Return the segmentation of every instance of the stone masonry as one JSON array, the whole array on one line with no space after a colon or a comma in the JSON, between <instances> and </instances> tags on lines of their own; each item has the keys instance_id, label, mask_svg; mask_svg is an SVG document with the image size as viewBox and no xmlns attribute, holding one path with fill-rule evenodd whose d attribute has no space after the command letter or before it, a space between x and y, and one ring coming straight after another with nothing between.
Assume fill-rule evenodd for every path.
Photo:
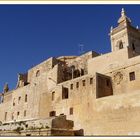
<instances>
[{"instance_id":1,"label":"stone masonry","mask_svg":"<svg viewBox=\"0 0 140 140\"><path fill-rule=\"evenodd\" d=\"M10 91L7 84L4 87L3 93L0 94L0 135L9 136L30 136L34 135L39 136L67 136L65 135L74 136L80 135L89 136L114 136L119 135L123 136L130 135L140 135L140 79L140 30L132 26L131 21L127 16L123 8L118 23L118 24L115 28L111 27L110 33L111 47L112 51L109 53L101 55L93 51L88 52L79 56L64 56L56 58L52 57L38 65L28 70L28 72L24 74L18 74L18 80L16 88Z\"/></svg>"}]
</instances>

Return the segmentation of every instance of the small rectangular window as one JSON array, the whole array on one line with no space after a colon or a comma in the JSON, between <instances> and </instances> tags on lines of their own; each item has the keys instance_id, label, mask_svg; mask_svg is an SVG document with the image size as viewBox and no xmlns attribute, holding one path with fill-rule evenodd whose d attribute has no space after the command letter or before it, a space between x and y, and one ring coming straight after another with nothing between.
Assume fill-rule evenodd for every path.
<instances>
[{"instance_id":1,"label":"small rectangular window","mask_svg":"<svg viewBox=\"0 0 140 140\"><path fill-rule=\"evenodd\" d=\"M7 119L7 112L5 112L5 122Z\"/></svg>"},{"instance_id":2,"label":"small rectangular window","mask_svg":"<svg viewBox=\"0 0 140 140\"><path fill-rule=\"evenodd\" d=\"M81 76L85 75L84 74L84 69L81 69Z\"/></svg>"},{"instance_id":3,"label":"small rectangular window","mask_svg":"<svg viewBox=\"0 0 140 140\"><path fill-rule=\"evenodd\" d=\"M71 107L69 111L70 111L69 114L72 115L73 115L73 108Z\"/></svg>"},{"instance_id":4,"label":"small rectangular window","mask_svg":"<svg viewBox=\"0 0 140 140\"><path fill-rule=\"evenodd\" d=\"M135 45L136 44L132 43L132 50L135 51Z\"/></svg>"},{"instance_id":5,"label":"small rectangular window","mask_svg":"<svg viewBox=\"0 0 140 140\"><path fill-rule=\"evenodd\" d=\"M18 100L18 105L20 103L21 97L19 97Z\"/></svg>"},{"instance_id":6,"label":"small rectangular window","mask_svg":"<svg viewBox=\"0 0 140 140\"><path fill-rule=\"evenodd\" d=\"M55 98L55 92L52 92L52 102Z\"/></svg>"},{"instance_id":7,"label":"small rectangular window","mask_svg":"<svg viewBox=\"0 0 140 140\"><path fill-rule=\"evenodd\" d=\"M14 113L12 113L12 117L11 117L13 121L14 119Z\"/></svg>"},{"instance_id":8,"label":"small rectangular window","mask_svg":"<svg viewBox=\"0 0 140 140\"><path fill-rule=\"evenodd\" d=\"M68 99L68 95L69 97L68 93L69 94L68 92L68 88L63 87L62 92L62 99Z\"/></svg>"},{"instance_id":9,"label":"small rectangular window","mask_svg":"<svg viewBox=\"0 0 140 140\"><path fill-rule=\"evenodd\" d=\"M79 88L79 82L76 82L76 88Z\"/></svg>"},{"instance_id":10,"label":"small rectangular window","mask_svg":"<svg viewBox=\"0 0 140 140\"><path fill-rule=\"evenodd\" d=\"M13 101L13 106L15 106L15 103Z\"/></svg>"},{"instance_id":11,"label":"small rectangular window","mask_svg":"<svg viewBox=\"0 0 140 140\"><path fill-rule=\"evenodd\" d=\"M131 81L135 80L135 72L130 72L129 75L130 82Z\"/></svg>"},{"instance_id":12,"label":"small rectangular window","mask_svg":"<svg viewBox=\"0 0 140 140\"><path fill-rule=\"evenodd\" d=\"M110 80L108 78L106 81L106 86L109 87L110 85Z\"/></svg>"},{"instance_id":13,"label":"small rectangular window","mask_svg":"<svg viewBox=\"0 0 140 140\"><path fill-rule=\"evenodd\" d=\"M27 102L27 93L25 96L25 102Z\"/></svg>"},{"instance_id":14,"label":"small rectangular window","mask_svg":"<svg viewBox=\"0 0 140 140\"><path fill-rule=\"evenodd\" d=\"M84 79L82 82L84 87L86 84Z\"/></svg>"},{"instance_id":15,"label":"small rectangular window","mask_svg":"<svg viewBox=\"0 0 140 140\"><path fill-rule=\"evenodd\" d=\"M21 115L20 114L20 112L17 112L17 116Z\"/></svg>"},{"instance_id":16,"label":"small rectangular window","mask_svg":"<svg viewBox=\"0 0 140 140\"><path fill-rule=\"evenodd\" d=\"M13 100L13 106L15 106L15 97Z\"/></svg>"},{"instance_id":17,"label":"small rectangular window","mask_svg":"<svg viewBox=\"0 0 140 140\"><path fill-rule=\"evenodd\" d=\"M73 90L73 84L71 84L70 87L71 90Z\"/></svg>"},{"instance_id":18,"label":"small rectangular window","mask_svg":"<svg viewBox=\"0 0 140 140\"><path fill-rule=\"evenodd\" d=\"M56 116L56 111L51 111L49 114L50 117Z\"/></svg>"},{"instance_id":19,"label":"small rectangular window","mask_svg":"<svg viewBox=\"0 0 140 140\"><path fill-rule=\"evenodd\" d=\"M24 112L24 117L26 117L26 109Z\"/></svg>"},{"instance_id":20,"label":"small rectangular window","mask_svg":"<svg viewBox=\"0 0 140 140\"><path fill-rule=\"evenodd\" d=\"M90 84L93 84L93 78L90 78Z\"/></svg>"}]
</instances>

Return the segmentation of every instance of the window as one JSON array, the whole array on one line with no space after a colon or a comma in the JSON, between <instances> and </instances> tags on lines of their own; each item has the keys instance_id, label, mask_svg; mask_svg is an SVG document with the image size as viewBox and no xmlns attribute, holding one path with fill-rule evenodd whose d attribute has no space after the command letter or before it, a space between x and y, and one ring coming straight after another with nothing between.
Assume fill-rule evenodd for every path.
<instances>
[{"instance_id":1,"label":"window","mask_svg":"<svg viewBox=\"0 0 140 140\"><path fill-rule=\"evenodd\" d=\"M129 75L130 82L131 81L135 80L135 72L130 72Z\"/></svg>"},{"instance_id":2,"label":"window","mask_svg":"<svg viewBox=\"0 0 140 140\"><path fill-rule=\"evenodd\" d=\"M6 122L7 118L7 112L5 112L5 118L4 118Z\"/></svg>"},{"instance_id":3,"label":"window","mask_svg":"<svg viewBox=\"0 0 140 140\"><path fill-rule=\"evenodd\" d=\"M79 88L79 82L76 83L76 88Z\"/></svg>"},{"instance_id":4,"label":"window","mask_svg":"<svg viewBox=\"0 0 140 140\"><path fill-rule=\"evenodd\" d=\"M108 79L106 79L106 86L108 86L109 88L110 84L110 80Z\"/></svg>"},{"instance_id":5,"label":"window","mask_svg":"<svg viewBox=\"0 0 140 140\"><path fill-rule=\"evenodd\" d=\"M13 106L15 106L15 103L13 101Z\"/></svg>"},{"instance_id":6,"label":"window","mask_svg":"<svg viewBox=\"0 0 140 140\"><path fill-rule=\"evenodd\" d=\"M62 116L65 114L63 113L59 114Z\"/></svg>"},{"instance_id":7,"label":"window","mask_svg":"<svg viewBox=\"0 0 140 140\"><path fill-rule=\"evenodd\" d=\"M123 47L123 45L122 40L119 44L119 49L122 49Z\"/></svg>"},{"instance_id":8,"label":"window","mask_svg":"<svg viewBox=\"0 0 140 140\"><path fill-rule=\"evenodd\" d=\"M36 75L36 77L40 76L40 70L37 70Z\"/></svg>"},{"instance_id":9,"label":"window","mask_svg":"<svg viewBox=\"0 0 140 140\"><path fill-rule=\"evenodd\" d=\"M20 114L20 112L17 112L17 116L21 115Z\"/></svg>"},{"instance_id":10,"label":"window","mask_svg":"<svg viewBox=\"0 0 140 140\"><path fill-rule=\"evenodd\" d=\"M81 76L85 75L84 74L84 70L82 68L81 70Z\"/></svg>"},{"instance_id":11,"label":"window","mask_svg":"<svg viewBox=\"0 0 140 140\"><path fill-rule=\"evenodd\" d=\"M73 108L71 107L69 111L69 114L72 115L73 115Z\"/></svg>"},{"instance_id":12,"label":"window","mask_svg":"<svg viewBox=\"0 0 140 140\"><path fill-rule=\"evenodd\" d=\"M70 87L71 90L73 90L73 84L71 84Z\"/></svg>"},{"instance_id":13,"label":"window","mask_svg":"<svg viewBox=\"0 0 140 140\"><path fill-rule=\"evenodd\" d=\"M55 92L52 92L52 102L55 98Z\"/></svg>"},{"instance_id":14,"label":"window","mask_svg":"<svg viewBox=\"0 0 140 140\"><path fill-rule=\"evenodd\" d=\"M14 119L14 113L12 113L12 117L11 117L13 121Z\"/></svg>"},{"instance_id":15,"label":"window","mask_svg":"<svg viewBox=\"0 0 140 140\"><path fill-rule=\"evenodd\" d=\"M68 88L63 87L62 92L62 99L68 99L68 95L69 97L68 92Z\"/></svg>"},{"instance_id":16,"label":"window","mask_svg":"<svg viewBox=\"0 0 140 140\"><path fill-rule=\"evenodd\" d=\"M26 110L24 110L24 117L26 117Z\"/></svg>"},{"instance_id":17,"label":"window","mask_svg":"<svg viewBox=\"0 0 140 140\"><path fill-rule=\"evenodd\" d=\"M93 78L90 78L90 84L93 84Z\"/></svg>"},{"instance_id":18,"label":"window","mask_svg":"<svg viewBox=\"0 0 140 140\"><path fill-rule=\"evenodd\" d=\"M13 106L15 106L15 97L13 100Z\"/></svg>"},{"instance_id":19,"label":"window","mask_svg":"<svg viewBox=\"0 0 140 140\"><path fill-rule=\"evenodd\" d=\"M49 114L50 117L56 116L56 111L51 111Z\"/></svg>"},{"instance_id":20,"label":"window","mask_svg":"<svg viewBox=\"0 0 140 140\"><path fill-rule=\"evenodd\" d=\"M85 85L85 80L82 81L83 85L84 87Z\"/></svg>"},{"instance_id":21,"label":"window","mask_svg":"<svg viewBox=\"0 0 140 140\"><path fill-rule=\"evenodd\" d=\"M135 45L136 44L132 43L132 50L135 51Z\"/></svg>"},{"instance_id":22,"label":"window","mask_svg":"<svg viewBox=\"0 0 140 140\"><path fill-rule=\"evenodd\" d=\"M113 90L112 86L111 77L98 73L96 73L96 98L100 98L113 95Z\"/></svg>"},{"instance_id":23,"label":"window","mask_svg":"<svg viewBox=\"0 0 140 140\"><path fill-rule=\"evenodd\" d=\"M20 103L21 97L19 97L18 100L18 105Z\"/></svg>"},{"instance_id":24,"label":"window","mask_svg":"<svg viewBox=\"0 0 140 140\"><path fill-rule=\"evenodd\" d=\"M25 125L26 129L28 128L28 124Z\"/></svg>"},{"instance_id":25,"label":"window","mask_svg":"<svg viewBox=\"0 0 140 140\"><path fill-rule=\"evenodd\" d=\"M25 102L27 102L27 93L25 96Z\"/></svg>"}]
</instances>

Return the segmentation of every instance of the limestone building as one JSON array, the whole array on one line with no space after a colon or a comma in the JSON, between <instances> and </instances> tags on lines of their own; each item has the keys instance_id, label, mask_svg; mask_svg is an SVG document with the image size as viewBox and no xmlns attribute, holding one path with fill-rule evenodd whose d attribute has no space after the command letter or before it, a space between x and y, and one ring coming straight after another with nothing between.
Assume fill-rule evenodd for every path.
<instances>
[{"instance_id":1,"label":"limestone building","mask_svg":"<svg viewBox=\"0 0 140 140\"><path fill-rule=\"evenodd\" d=\"M9 91L8 85L6 85L2 94L1 93L0 118L1 123L0 130L0 135L12 135L16 127L20 125L24 134L29 135L36 134L32 130L38 129L40 124L43 128L50 128L54 125L52 123L55 118L58 120L53 128L65 129L74 131L74 133L66 133L68 134L60 133L63 135L76 135L76 132L80 135L89 136L100 135L140 135L140 81L140 30L132 26L131 21L126 15L124 9L122 9L121 16L118 21L118 25L110 30L110 38L112 51L109 53L101 55L93 51L88 52L80 56L64 56L56 58L52 57L38 65L28 70L27 74L19 74L16 89ZM46 132L42 132L39 128L41 135L47 135ZM55 127L58 123L60 127ZM25 126L20 124L24 122Z\"/></svg>"}]
</instances>

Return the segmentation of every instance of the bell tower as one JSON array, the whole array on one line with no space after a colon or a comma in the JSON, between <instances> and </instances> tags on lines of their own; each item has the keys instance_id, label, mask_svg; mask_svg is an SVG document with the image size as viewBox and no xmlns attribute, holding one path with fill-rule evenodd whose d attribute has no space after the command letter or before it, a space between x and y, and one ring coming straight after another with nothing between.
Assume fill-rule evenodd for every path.
<instances>
[{"instance_id":1,"label":"bell tower","mask_svg":"<svg viewBox=\"0 0 140 140\"><path fill-rule=\"evenodd\" d=\"M117 51L126 47L131 47L133 51L138 52L136 53L140 53L140 31L137 26L137 28L136 28L131 25L131 21L130 18L127 17L124 9L122 7L121 16L118 21L118 26L114 28L112 27L111 26L110 33L111 47L112 51Z\"/></svg>"}]
</instances>

